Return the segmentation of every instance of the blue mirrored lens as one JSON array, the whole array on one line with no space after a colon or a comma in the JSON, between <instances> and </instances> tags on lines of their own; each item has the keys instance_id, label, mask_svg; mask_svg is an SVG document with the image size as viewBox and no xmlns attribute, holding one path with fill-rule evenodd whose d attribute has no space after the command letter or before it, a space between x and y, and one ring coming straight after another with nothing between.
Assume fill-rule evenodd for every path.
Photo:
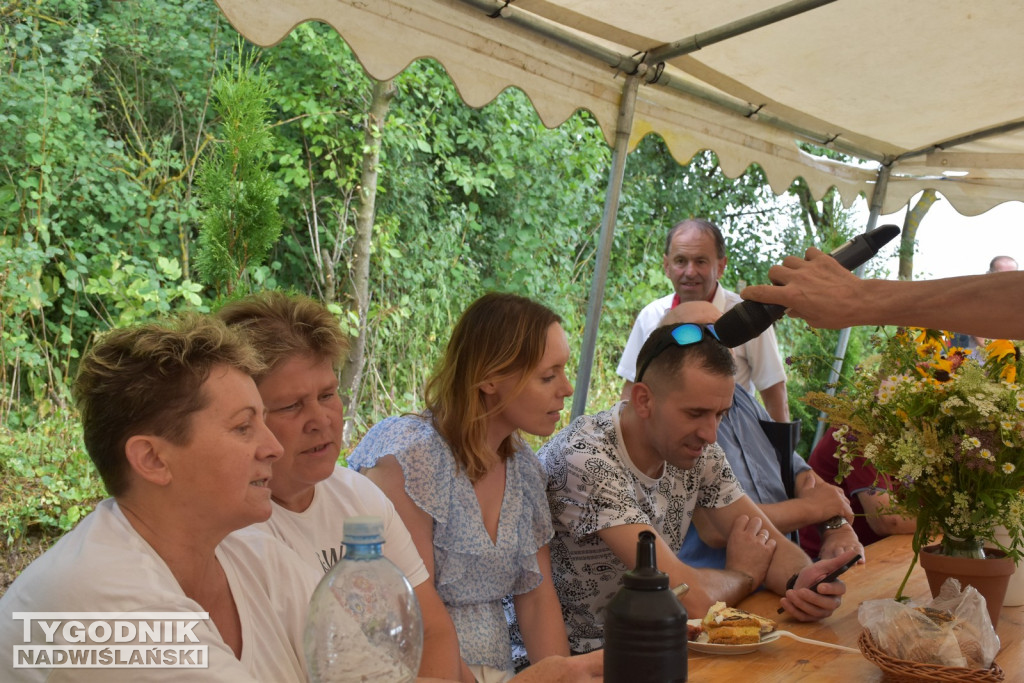
<instances>
[{"instance_id":1,"label":"blue mirrored lens","mask_svg":"<svg viewBox=\"0 0 1024 683\"><path fill-rule=\"evenodd\" d=\"M703 339L705 328L717 341L719 339L713 325L709 325L703 326L690 323L686 323L678 326L671 331L672 336L678 345L683 346L698 343Z\"/></svg>"},{"instance_id":2,"label":"blue mirrored lens","mask_svg":"<svg viewBox=\"0 0 1024 683\"><path fill-rule=\"evenodd\" d=\"M693 324L683 324L673 329L671 333L678 345L683 346L701 342L703 336L703 330L700 326Z\"/></svg>"}]
</instances>

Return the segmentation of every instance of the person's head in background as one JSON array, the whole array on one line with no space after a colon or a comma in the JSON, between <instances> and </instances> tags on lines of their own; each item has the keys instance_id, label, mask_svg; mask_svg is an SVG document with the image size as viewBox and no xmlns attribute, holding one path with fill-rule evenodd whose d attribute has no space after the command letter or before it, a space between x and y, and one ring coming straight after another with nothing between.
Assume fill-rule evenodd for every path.
<instances>
[{"instance_id":1,"label":"person's head in background","mask_svg":"<svg viewBox=\"0 0 1024 683\"><path fill-rule=\"evenodd\" d=\"M229 326L242 332L257 351L267 369L256 376L256 383L267 410L266 422L282 445L285 454L274 464L270 485L274 500L288 510L303 511L312 503L315 484L331 476L340 454L344 421L342 401L338 393L337 371L346 357L349 345L336 317L320 303L306 296L267 291L249 296L227 304L217 314Z\"/></svg>"},{"instance_id":2,"label":"person's head in background","mask_svg":"<svg viewBox=\"0 0 1024 683\"><path fill-rule=\"evenodd\" d=\"M666 238L663 266L665 274L671 282L680 301L710 301L727 263L727 257L724 238L718 226L706 219L692 218L679 223L670 230Z\"/></svg>"},{"instance_id":3,"label":"person's head in background","mask_svg":"<svg viewBox=\"0 0 1024 683\"><path fill-rule=\"evenodd\" d=\"M1018 270L1018 264L1016 260L1009 256L1004 255L1000 255L995 257L991 260L988 272L991 273L999 272L1016 271Z\"/></svg>"},{"instance_id":4,"label":"person's head in background","mask_svg":"<svg viewBox=\"0 0 1024 683\"><path fill-rule=\"evenodd\" d=\"M686 323L692 323L704 325L713 324L722 316L722 312L709 302L700 301L685 302L669 310L661 319L658 326Z\"/></svg>"},{"instance_id":5,"label":"person's head in background","mask_svg":"<svg viewBox=\"0 0 1024 683\"><path fill-rule=\"evenodd\" d=\"M519 447L519 431L539 436L549 436L558 424L565 399L574 392L566 374L570 348L559 316L544 305L527 298L507 293L488 293L474 301L464 312L455 326L445 351L426 385L425 405L432 415L437 430L449 443L458 464L474 482L494 465L495 454L501 461L511 457Z\"/></svg>"},{"instance_id":6,"label":"person's head in background","mask_svg":"<svg viewBox=\"0 0 1024 683\"><path fill-rule=\"evenodd\" d=\"M217 541L231 531L268 518L272 509L265 484L273 462L280 454L280 446L264 423L263 405L252 379L264 366L244 338L211 317L192 314L169 320L114 330L103 336L82 360L72 391L80 411L85 445L110 495L136 519L178 508L181 522L197 521Z\"/></svg>"}]
</instances>

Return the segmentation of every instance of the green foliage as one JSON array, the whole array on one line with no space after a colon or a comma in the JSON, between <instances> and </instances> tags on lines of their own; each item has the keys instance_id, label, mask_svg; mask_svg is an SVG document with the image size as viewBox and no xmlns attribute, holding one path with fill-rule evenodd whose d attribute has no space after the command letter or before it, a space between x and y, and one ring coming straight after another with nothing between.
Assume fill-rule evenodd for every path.
<instances>
[{"instance_id":1,"label":"green foliage","mask_svg":"<svg viewBox=\"0 0 1024 683\"><path fill-rule=\"evenodd\" d=\"M281 281L299 283L318 298L336 300L355 313L355 301L345 295L352 255L355 220L360 197L359 179L363 148L363 127L373 86L345 43L330 26L311 22L296 28L272 53L274 59L267 64L267 76L279 84L274 103L280 110L281 121L276 125L275 172L282 189L279 205L281 214L289 218L284 225L285 237L274 246L273 257Z\"/></svg>"},{"instance_id":2,"label":"green foliage","mask_svg":"<svg viewBox=\"0 0 1024 683\"><path fill-rule=\"evenodd\" d=\"M281 232L281 220L276 204L278 189L268 170L270 154L275 143L267 122L273 90L264 68L255 68L255 53L245 51L240 41L237 63L221 72L213 84L214 108L221 120L218 129L222 137L210 150L199 169L197 185L203 211L197 263L204 280L221 292L231 294L237 285L247 283L252 269L260 267Z\"/></svg>"},{"instance_id":3,"label":"green foliage","mask_svg":"<svg viewBox=\"0 0 1024 683\"><path fill-rule=\"evenodd\" d=\"M83 448L77 420L59 412L29 429L15 430L0 426L0 535L9 543L31 534L58 534L68 531L104 497L103 486Z\"/></svg>"},{"instance_id":4,"label":"green foliage","mask_svg":"<svg viewBox=\"0 0 1024 683\"><path fill-rule=\"evenodd\" d=\"M200 295L202 287L188 279L184 279L179 262L158 255L155 264L122 252L101 260L107 265L95 267L84 288L85 294L96 295L97 300L110 302L111 309L96 310L103 319L112 320L112 327L121 327L168 314L172 311L179 300L187 307L204 313L209 308Z\"/></svg>"},{"instance_id":5,"label":"green foliage","mask_svg":"<svg viewBox=\"0 0 1024 683\"><path fill-rule=\"evenodd\" d=\"M183 0L144 7L137 3L96 3L72 0L45 0L10 5L0 26L0 48L3 52L0 98L0 255L9 268L2 282L4 326L0 327L0 379L4 388L0 417L22 424L45 414L48 397L59 406L65 405L67 377L73 375L76 359L95 331L190 300L198 293L189 280L188 248L196 212L190 189L195 156L204 139L206 85L222 20L215 7L200 0ZM115 265L131 262L131 273L114 274Z\"/></svg>"},{"instance_id":6,"label":"green foliage","mask_svg":"<svg viewBox=\"0 0 1024 683\"><path fill-rule=\"evenodd\" d=\"M358 327L350 269L367 111L373 85L338 34L323 24L303 24L270 51L239 46L214 3L198 0L146 3L40 0L13 6L0 25L0 99L0 257L8 266L0 276L3 324L0 328L0 417L8 430L0 444L0 468L23 488L3 490L4 531L10 538L37 528L61 532L99 488L87 488L91 467L79 450L67 451L75 427L56 416L71 414L66 389L78 358L97 332L184 308L207 310L227 289L283 288L325 297L351 331ZM510 291L542 300L561 314L574 349L580 348L612 155L593 119L582 110L556 129L545 129L524 94L512 88L478 111L465 106L439 63L421 59L395 77L396 94L384 123L371 262L370 302L363 386L352 400L355 438L384 416L421 408L422 387L460 312L486 290ZM738 179L723 175L712 152L703 152L682 166L669 156L661 139L650 135L628 157L588 402L593 410L615 401L622 386L614 367L639 308L669 290L660 266L664 236L671 224L690 216L707 216L726 228L730 257L723 283L760 282L782 254L825 243L820 226L841 215L834 202L808 207L805 196L777 202L756 165ZM801 323L784 320L777 329L786 354L832 355L829 333L808 333ZM64 502L56 503L28 483L44 478ZM32 458L23 454L23 438L36 444Z\"/></svg>"},{"instance_id":7,"label":"green foliage","mask_svg":"<svg viewBox=\"0 0 1024 683\"><path fill-rule=\"evenodd\" d=\"M375 226L367 378L357 403L361 425L391 413L421 408L421 389L459 314L474 299L489 289L511 291L546 302L565 318L570 335L578 338L581 334L609 153L591 119L582 112L554 131L543 127L523 93L510 89L479 111L459 105L458 94L441 68L431 61L415 62L395 80L399 91L385 132L384 170ZM388 363L396 347L414 362Z\"/></svg>"}]
</instances>

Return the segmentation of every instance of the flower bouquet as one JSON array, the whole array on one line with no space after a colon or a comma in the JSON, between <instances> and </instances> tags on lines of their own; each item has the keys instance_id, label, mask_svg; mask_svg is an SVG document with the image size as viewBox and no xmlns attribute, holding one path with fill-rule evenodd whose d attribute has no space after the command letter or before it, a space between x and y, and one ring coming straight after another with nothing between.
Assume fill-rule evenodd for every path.
<instances>
[{"instance_id":1,"label":"flower bouquet","mask_svg":"<svg viewBox=\"0 0 1024 683\"><path fill-rule=\"evenodd\" d=\"M833 435L838 443L839 478L846 476L855 457L861 457L892 482L890 511L917 519L913 543L915 559L907 573L908 579L922 548L942 533L942 554L984 557L983 544L997 547L1016 562L1024 551L1024 386L1016 382L1024 368L1019 348L1011 341L993 340L977 353L950 345L951 335L932 330L900 329L882 340L880 352L858 369L852 385L834 395L813 392L803 399L826 414L829 422L839 427ZM1006 527L1010 542L1001 544L993 535L998 526ZM906 577L897 594L898 600L906 583Z\"/></svg>"}]
</instances>

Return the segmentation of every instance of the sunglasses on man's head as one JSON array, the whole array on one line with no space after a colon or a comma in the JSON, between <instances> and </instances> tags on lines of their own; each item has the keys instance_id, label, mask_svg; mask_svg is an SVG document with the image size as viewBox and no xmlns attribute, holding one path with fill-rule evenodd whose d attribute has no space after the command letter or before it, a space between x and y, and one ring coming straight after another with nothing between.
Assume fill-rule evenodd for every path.
<instances>
[{"instance_id":1,"label":"sunglasses on man's head","mask_svg":"<svg viewBox=\"0 0 1024 683\"><path fill-rule=\"evenodd\" d=\"M672 329L669 337L664 338L655 348L640 368L636 376L636 383L641 382L646 370L653 360L659 356L664 350L673 346L681 347L699 343L704 339L706 331L717 341L721 342L713 324L702 325L693 323L682 323Z\"/></svg>"}]
</instances>

